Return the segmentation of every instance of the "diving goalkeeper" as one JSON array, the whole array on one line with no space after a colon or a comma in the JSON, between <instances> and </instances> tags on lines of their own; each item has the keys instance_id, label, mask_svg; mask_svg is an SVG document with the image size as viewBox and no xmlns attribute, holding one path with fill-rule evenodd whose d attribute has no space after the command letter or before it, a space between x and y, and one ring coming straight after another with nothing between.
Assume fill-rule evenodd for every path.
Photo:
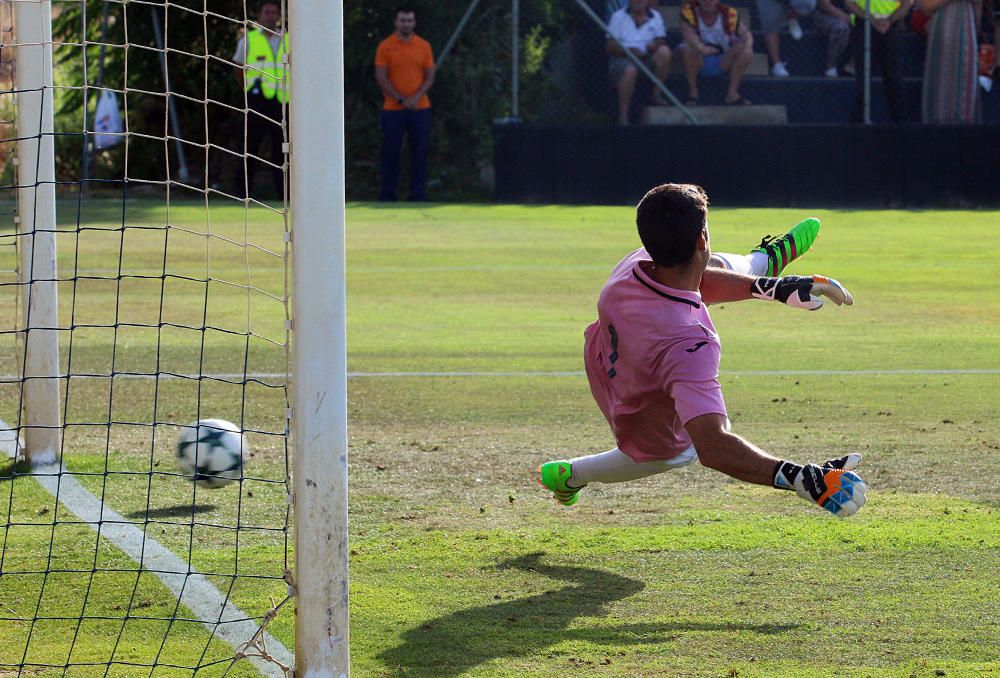
<instances>
[{"instance_id":1,"label":"diving goalkeeper","mask_svg":"<svg viewBox=\"0 0 1000 678\"><path fill-rule=\"evenodd\" d=\"M637 206L637 226L643 247L627 256L614 268L598 299L598 318L585 332L585 366L592 394L615 434L617 447L604 453L544 463L539 469L540 481L565 506L576 504L581 489L591 482L611 483L634 480L698 461L703 465L742 481L790 490L841 518L852 515L866 502L866 483L852 470L862 459L858 453L814 465L776 459L731 431L718 377L721 347L706 305L752 299L780 302L809 311L822 307L824 297L839 305L854 303L850 294L837 281L819 276L780 276L784 267L811 247L819 228L819 221L807 218L779 240L765 240L750 255L712 254L707 221L708 199L702 187L686 184L664 184L649 191Z\"/></svg>"}]
</instances>

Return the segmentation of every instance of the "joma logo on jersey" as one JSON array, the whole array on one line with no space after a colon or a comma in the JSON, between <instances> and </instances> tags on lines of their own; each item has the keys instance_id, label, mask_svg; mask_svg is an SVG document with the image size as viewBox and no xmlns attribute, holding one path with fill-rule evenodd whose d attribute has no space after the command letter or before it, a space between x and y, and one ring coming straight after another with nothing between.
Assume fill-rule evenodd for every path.
<instances>
[{"instance_id":1,"label":"joma logo on jersey","mask_svg":"<svg viewBox=\"0 0 1000 678\"><path fill-rule=\"evenodd\" d=\"M704 341L700 341L691 348L686 349L685 348L686 352L693 353L700 349L702 347L710 342Z\"/></svg>"}]
</instances>

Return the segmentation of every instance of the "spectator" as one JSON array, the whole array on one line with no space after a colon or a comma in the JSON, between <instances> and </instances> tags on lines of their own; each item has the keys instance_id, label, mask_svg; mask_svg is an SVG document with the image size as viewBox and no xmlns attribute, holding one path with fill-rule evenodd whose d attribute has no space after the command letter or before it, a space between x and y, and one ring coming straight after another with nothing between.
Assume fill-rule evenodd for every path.
<instances>
[{"instance_id":1,"label":"spectator","mask_svg":"<svg viewBox=\"0 0 1000 678\"><path fill-rule=\"evenodd\" d=\"M748 28L741 23L738 12L716 0L689 0L682 8L681 16L682 48L685 75L688 83L688 94L687 105L698 105L698 73L708 76L730 73L725 103L729 105L748 105L752 103L742 96L739 90L742 78L752 60L753 50L753 37Z\"/></svg>"},{"instance_id":2,"label":"spectator","mask_svg":"<svg viewBox=\"0 0 1000 678\"><path fill-rule=\"evenodd\" d=\"M816 29L827 37L827 46L824 76L833 78L839 76L839 68L844 62L850 38L850 16L842 6L842 0L818 0L819 11L813 16L813 23Z\"/></svg>"},{"instance_id":3,"label":"spectator","mask_svg":"<svg viewBox=\"0 0 1000 678\"><path fill-rule=\"evenodd\" d=\"M638 75L638 68L626 55L626 49L652 70L659 81L664 82L669 74L671 52L666 43L666 32L663 20L658 11L649 8L649 0L629 0L629 7L618 10L612 15L608 25L609 36L606 45L606 52L610 57L609 72L618 89L618 122L622 125L629 125L629 110ZM659 105L667 105L660 92L654 88L653 102Z\"/></svg>"},{"instance_id":4,"label":"spectator","mask_svg":"<svg viewBox=\"0 0 1000 678\"><path fill-rule=\"evenodd\" d=\"M809 15L815 10L817 0L756 0L756 5L766 48L771 66L771 75L778 77L789 77L787 63L781 59L780 50L779 32L784 25L788 26L789 32L793 39L800 40L803 34L798 18Z\"/></svg>"},{"instance_id":5,"label":"spectator","mask_svg":"<svg viewBox=\"0 0 1000 678\"><path fill-rule=\"evenodd\" d=\"M918 8L931 18L927 30L928 37L922 95L922 122L938 124L966 124L980 122L979 67L976 24L980 13L980 3L976 0L918 0Z\"/></svg>"},{"instance_id":6,"label":"spectator","mask_svg":"<svg viewBox=\"0 0 1000 678\"><path fill-rule=\"evenodd\" d=\"M434 81L434 60L431 45L415 33L416 20L414 9L402 6L396 12L394 22L395 32L378 44L375 60L375 78L385 96L380 122L383 138L381 157L381 183L379 201L395 201L400 171L400 156L404 134L408 138L411 155L411 176L409 201L426 201L427 163L431 124L431 106L427 93Z\"/></svg>"},{"instance_id":7,"label":"spectator","mask_svg":"<svg viewBox=\"0 0 1000 678\"><path fill-rule=\"evenodd\" d=\"M997 78L997 62L996 49L994 44L981 43L979 47L979 82L985 92L991 92L994 80Z\"/></svg>"},{"instance_id":8,"label":"spectator","mask_svg":"<svg viewBox=\"0 0 1000 678\"><path fill-rule=\"evenodd\" d=\"M244 33L235 50L233 61L242 67L237 76L246 93L246 133L245 162L240 168L238 193L248 197L252 195L258 163L266 166L271 176L271 189L266 197L283 197L284 193L282 108L287 102L287 93L284 57L288 49L288 34L281 27L281 7L275 0L263 0L258 7L257 27ZM265 154L258 157L259 148L263 141L267 141Z\"/></svg>"},{"instance_id":9,"label":"spectator","mask_svg":"<svg viewBox=\"0 0 1000 678\"><path fill-rule=\"evenodd\" d=\"M878 65L892 122L901 123L905 116L903 82L900 58L902 39L901 23L908 13L913 0L869 0L870 4L872 29L871 34L871 64L873 73ZM864 90L864 28L866 0L846 0L854 24L852 40L855 47L855 84L854 103L851 115L851 123L863 122Z\"/></svg>"}]
</instances>

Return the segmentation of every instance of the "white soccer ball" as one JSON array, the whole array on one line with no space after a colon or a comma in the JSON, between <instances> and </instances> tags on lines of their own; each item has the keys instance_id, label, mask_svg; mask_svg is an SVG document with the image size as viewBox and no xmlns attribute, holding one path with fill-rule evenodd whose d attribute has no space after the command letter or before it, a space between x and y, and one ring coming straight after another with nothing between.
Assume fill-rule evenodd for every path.
<instances>
[{"instance_id":1,"label":"white soccer ball","mask_svg":"<svg viewBox=\"0 0 1000 678\"><path fill-rule=\"evenodd\" d=\"M246 448L242 432L235 424L221 419L203 419L184 427L178 441L176 453L179 467L183 473L200 486L212 489L221 487L241 478L244 452Z\"/></svg>"}]
</instances>

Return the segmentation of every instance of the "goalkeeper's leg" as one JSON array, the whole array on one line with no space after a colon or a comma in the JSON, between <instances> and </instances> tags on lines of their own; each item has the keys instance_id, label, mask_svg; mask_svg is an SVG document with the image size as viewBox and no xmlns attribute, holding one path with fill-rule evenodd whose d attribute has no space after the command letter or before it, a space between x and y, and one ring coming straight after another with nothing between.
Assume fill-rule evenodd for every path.
<instances>
[{"instance_id":1,"label":"goalkeeper's leg","mask_svg":"<svg viewBox=\"0 0 1000 678\"><path fill-rule=\"evenodd\" d=\"M779 239L767 235L762 239L761 244L746 255L739 255L728 253L713 253L709 265L726 269L746 275L777 277L785 267L808 251L817 236L820 226L819 219L807 218L797 224Z\"/></svg>"},{"instance_id":2,"label":"goalkeeper's leg","mask_svg":"<svg viewBox=\"0 0 1000 678\"><path fill-rule=\"evenodd\" d=\"M591 482L612 483L631 481L657 474L690 464L697 459L697 454L693 446L671 459L637 462L617 448L602 453L580 457L570 460L575 480L574 484L587 484Z\"/></svg>"},{"instance_id":3,"label":"goalkeeper's leg","mask_svg":"<svg viewBox=\"0 0 1000 678\"><path fill-rule=\"evenodd\" d=\"M558 502L569 507L578 501L578 492L591 482L612 483L631 481L657 474L690 464L698 458L694 447L690 447L679 455L670 459L641 462L637 462L617 448L602 453L579 457L569 460L560 460L548 462L539 467L539 479L542 485L551 491Z\"/></svg>"}]
</instances>

